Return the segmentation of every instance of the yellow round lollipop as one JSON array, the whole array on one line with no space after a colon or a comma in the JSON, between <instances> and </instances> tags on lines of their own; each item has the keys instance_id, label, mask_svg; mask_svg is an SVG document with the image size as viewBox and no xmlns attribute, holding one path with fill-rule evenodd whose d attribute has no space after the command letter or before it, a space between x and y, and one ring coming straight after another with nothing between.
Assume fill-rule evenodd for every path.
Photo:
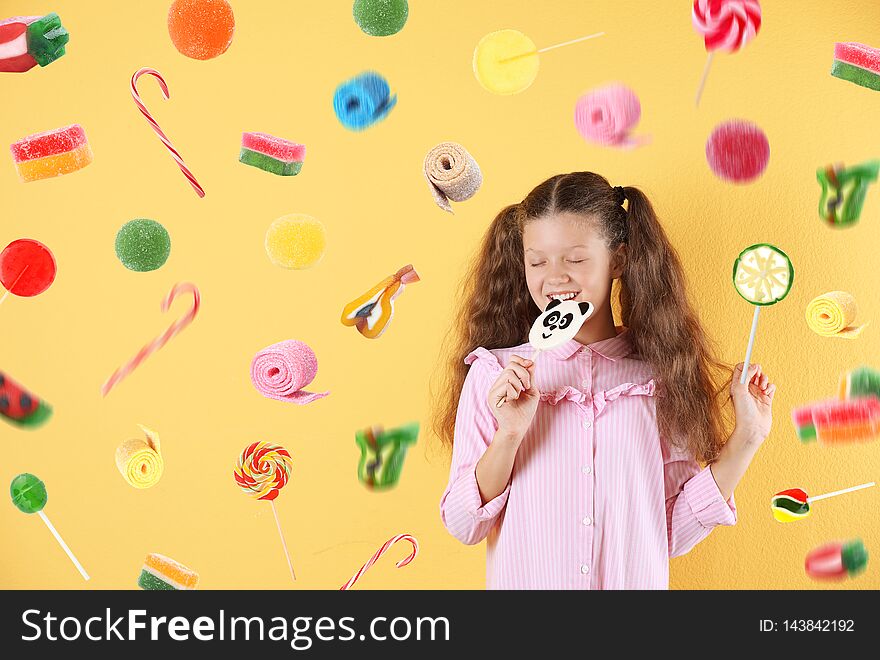
<instances>
[{"instance_id":1,"label":"yellow round lollipop","mask_svg":"<svg viewBox=\"0 0 880 660\"><path fill-rule=\"evenodd\" d=\"M290 214L274 221L267 231L265 239L265 249L272 263L280 267L290 269L304 269L312 267L320 261L323 256L326 244L326 233L323 224L313 217L305 214Z\"/></svg>"},{"instance_id":2,"label":"yellow round lollipop","mask_svg":"<svg viewBox=\"0 0 880 660\"><path fill-rule=\"evenodd\" d=\"M474 50L473 65L474 73L478 81L487 91L501 95L512 95L526 90L536 78L539 66L539 58L535 44L528 36L516 30L504 29L484 35Z\"/></svg>"}]
</instances>

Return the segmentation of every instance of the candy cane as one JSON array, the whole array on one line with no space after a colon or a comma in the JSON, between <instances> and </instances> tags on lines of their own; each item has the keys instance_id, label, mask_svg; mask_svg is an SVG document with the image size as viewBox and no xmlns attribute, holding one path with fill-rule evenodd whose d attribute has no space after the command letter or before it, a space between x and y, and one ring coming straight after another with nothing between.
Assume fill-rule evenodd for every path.
<instances>
[{"instance_id":1,"label":"candy cane","mask_svg":"<svg viewBox=\"0 0 880 660\"><path fill-rule=\"evenodd\" d=\"M401 540L407 540L412 544L413 550L409 556L396 563L397 568L401 568L412 562L418 554L419 550L418 541L412 536L408 534L401 534L395 536L390 539L372 556L370 560L361 567L354 576L347 581L339 590L349 590L368 569L397 542Z\"/></svg>"},{"instance_id":2,"label":"candy cane","mask_svg":"<svg viewBox=\"0 0 880 660\"><path fill-rule=\"evenodd\" d=\"M133 359L123 366L116 370L101 388L102 396L106 396L110 391L114 387L134 370L148 357L157 351L192 322L198 313L200 305L200 294L198 288L193 284L184 282L175 284L163 301L161 306L162 312L167 312L171 304L180 293L191 293L193 297L193 303L189 312L174 323L161 335L143 347Z\"/></svg>"},{"instance_id":3,"label":"candy cane","mask_svg":"<svg viewBox=\"0 0 880 660\"><path fill-rule=\"evenodd\" d=\"M179 153L172 145L170 141L146 108L139 95L136 84L139 77L145 74L153 75L158 81L165 99L169 100L169 93L167 85L159 72L151 68L144 67L136 71L131 78L131 93L137 107L147 120L159 138L171 154L182 172L200 198L204 197L205 193L190 170L188 169Z\"/></svg>"}]
</instances>

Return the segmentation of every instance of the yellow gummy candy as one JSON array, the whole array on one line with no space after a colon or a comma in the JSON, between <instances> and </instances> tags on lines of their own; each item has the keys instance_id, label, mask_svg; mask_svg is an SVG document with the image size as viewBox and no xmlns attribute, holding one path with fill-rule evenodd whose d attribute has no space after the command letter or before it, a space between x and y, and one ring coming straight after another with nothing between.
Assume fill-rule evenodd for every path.
<instances>
[{"instance_id":1,"label":"yellow gummy candy","mask_svg":"<svg viewBox=\"0 0 880 660\"><path fill-rule=\"evenodd\" d=\"M63 153L16 163L16 168L20 177L23 182L30 182L42 179L54 177L70 173L83 168L92 162L93 156L89 144L87 143L71 151Z\"/></svg>"},{"instance_id":2,"label":"yellow gummy candy","mask_svg":"<svg viewBox=\"0 0 880 660\"><path fill-rule=\"evenodd\" d=\"M515 94L523 91L529 87L537 76L539 65L539 55L531 54L508 61L500 61L513 57L536 52L536 46L530 38L517 30L505 29L485 35L478 44L474 52L473 69L478 82L488 91L496 94L505 95Z\"/></svg>"},{"instance_id":3,"label":"yellow gummy candy","mask_svg":"<svg viewBox=\"0 0 880 660\"><path fill-rule=\"evenodd\" d=\"M136 488L143 489L154 486L162 476L164 468L164 461L160 452L159 435L142 425L141 428L146 436L146 440L127 440L116 450L115 459L117 467L128 484Z\"/></svg>"},{"instance_id":4,"label":"yellow gummy candy","mask_svg":"<svg viewBox=\"0 0 880 660\"><path fill-rule=\"evenodd\" d=\"M319 262L323 256L326 244L326 232L322 223L313 217L303 214L291 214L275 220L267 231L265 239L265 250L274 265L289 269L305 269L313 266Z\"/></svg>"},{"instance_id":5,"label":"yellow gummy candy","mask_svg":"<svg viewBox=\"0 0 880 660\"><path fill-rule=\"evenodd\" d=\"M865 325L854 325L858 310L855 299L851 294L843 291L832 291L814 298L808 305L806 311L806 321L811 330L822 336L829 337L833 336L845 338L854 338L859 336Z\"/></svg>"}]
</instances>

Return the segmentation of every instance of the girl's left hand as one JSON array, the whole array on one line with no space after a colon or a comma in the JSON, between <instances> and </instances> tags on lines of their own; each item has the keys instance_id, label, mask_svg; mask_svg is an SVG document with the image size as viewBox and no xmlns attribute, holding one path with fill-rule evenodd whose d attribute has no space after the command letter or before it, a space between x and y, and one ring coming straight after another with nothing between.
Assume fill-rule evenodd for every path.
<instances>
[{"instance_id":1,"label":"girl's left hand","mask_svg":"<svg viewBox=\"0 0 880 660\"><path fill-rule=\"evenodd\" d=\"M747 383L740 384L744 363L740 363L734 368L730 390L734 406L736 421L736 428L749 435L759 442L763 442L770 433L772 422L772 404L776 389L776 384L771 384L767 375L762 372L760 365L756 364L749 364Z\"/></svg>"}]
</instances>

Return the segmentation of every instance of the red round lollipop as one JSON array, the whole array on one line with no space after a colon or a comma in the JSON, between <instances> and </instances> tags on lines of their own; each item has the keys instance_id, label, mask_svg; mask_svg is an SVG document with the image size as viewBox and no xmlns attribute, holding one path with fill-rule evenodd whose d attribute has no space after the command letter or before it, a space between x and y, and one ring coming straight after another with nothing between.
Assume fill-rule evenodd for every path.
<instances>
[{"instance_id":1,"label":"red round lollipop","mask_svg":"<svg viewBox=\"0 0 880 660\"><path fill-rule=\"evenodd\" d=\"M0 283L12 294L23 297L32 297L44 292L52 283L55 279L57 268L55 259L50 249L38 241L31 239L19 239L10 243L0 254Z\"/></svg>"},{"instance_id":2,"label":"red round lollipop","mask_svg":"<svg viewBox=\"0 0 880 660\"><path fill-rule=\"evenodd\" d=\"M713 131L706 143L706 155L710 168L719 178L736 183L748 183L758 178L767 166L770 154L770 147L767 137L757 125L742 120L732 120L718 125Z\"/></svg>"}]
</instances>

